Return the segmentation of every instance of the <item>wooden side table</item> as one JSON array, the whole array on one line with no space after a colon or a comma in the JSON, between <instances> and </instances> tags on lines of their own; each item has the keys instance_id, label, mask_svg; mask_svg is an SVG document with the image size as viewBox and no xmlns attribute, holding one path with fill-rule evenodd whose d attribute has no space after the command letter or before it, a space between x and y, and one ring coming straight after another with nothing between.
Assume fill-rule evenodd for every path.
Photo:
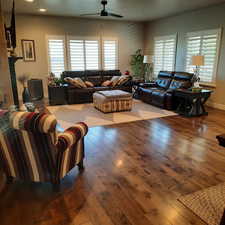
<instances>
[{"instance_id":1,"label":"wooden side table","mask_svg":"<svg viewBox=\"0 0 225 225\"><path fill-rule=\"evenodd\" d=\"M67 91L66 93L67 86L63 85L61 86L48 86L49 102L50 105L62 105L67 104Z\"/></svg>"},{"instance_id":2,"label":"wooden side table","mask_svg":"<svg viewBox=\"0 0 225 225\"><path fill-rule=\"evenodd\" d=\"M211 90L207 90L203 89L202 90L198 92L194 92L189 90L183 89L176 89L174 92L174 96L178 98L179 104L177 110L175 111L181 115L183 115L189 117L197 116L208 115L208 114L205 109L204 105L210 96L212 92Z\"/></svg>"}]
</instances>

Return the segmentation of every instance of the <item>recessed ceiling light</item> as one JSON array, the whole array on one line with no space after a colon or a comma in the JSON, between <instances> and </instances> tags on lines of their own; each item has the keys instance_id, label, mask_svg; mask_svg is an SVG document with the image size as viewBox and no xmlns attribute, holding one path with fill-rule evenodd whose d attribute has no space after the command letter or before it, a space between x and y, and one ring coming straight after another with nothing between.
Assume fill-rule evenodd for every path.
<instances>
[{"instance_id":1,"label":"recessed ceiling light","mask_svg":"<svg viewBox=\"0 0 225 225\"><path fill-rule=\"evenodd\" d=\"M34 2L34 0L24 0L27 2Z\"/></svg>"},{"instance_id":2,"label":"recessed ceiling light","mask_svg":"<svg viewBox=\"0 0 225 225\"><path fill-rule=\"evenodd\" d=\"M44 8L40 8L39 11L42 12L46 12L48 10Z\"/></svg>"}]
</instances>

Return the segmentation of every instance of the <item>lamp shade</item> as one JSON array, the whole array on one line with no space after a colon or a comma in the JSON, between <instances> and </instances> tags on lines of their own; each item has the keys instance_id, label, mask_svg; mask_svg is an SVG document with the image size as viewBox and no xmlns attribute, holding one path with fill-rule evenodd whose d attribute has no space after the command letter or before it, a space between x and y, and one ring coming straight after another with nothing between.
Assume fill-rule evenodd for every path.
<instances>
[{"instance_id":1,"label":"lamp shade","mask_svg":"<svg viewBox=\"0 0 225 225\"><path fill-rule=\"evenodd\" d=\"M196 55L198 56L192 56L192 63L191 61L192 65L199 66L204 66L204 56L200 55Z\"/></svg>"},{"instance_id":2,"label":"lamp shade","mask_svg":"<svg viewBox=\"0 0 225 225\"><path fill-rule=\"evenodd\" d=\"M148 64L154 63L153 62L153 56L149 55L144 55L143 63Z\"/></svg>"}]
</instances>

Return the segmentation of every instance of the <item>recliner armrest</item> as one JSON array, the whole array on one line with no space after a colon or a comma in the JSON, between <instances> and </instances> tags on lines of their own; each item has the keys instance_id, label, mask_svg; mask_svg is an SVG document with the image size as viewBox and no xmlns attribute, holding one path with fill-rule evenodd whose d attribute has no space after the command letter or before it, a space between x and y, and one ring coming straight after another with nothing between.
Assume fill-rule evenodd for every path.
<instances>
[{"instance_id":1,"label":"recliner armrest","mask_svg":"<svg viewBox=\"0 0 225 225\"><path fill-rule=\"evenodd\" d=\"M63 151L71 147L84 137L86 135L88 131L88 127L85 123L81 122L80 122L64 131L63 133L59 134L58 139L57 146L58 150Z\"/></svg>"}]
</instances>

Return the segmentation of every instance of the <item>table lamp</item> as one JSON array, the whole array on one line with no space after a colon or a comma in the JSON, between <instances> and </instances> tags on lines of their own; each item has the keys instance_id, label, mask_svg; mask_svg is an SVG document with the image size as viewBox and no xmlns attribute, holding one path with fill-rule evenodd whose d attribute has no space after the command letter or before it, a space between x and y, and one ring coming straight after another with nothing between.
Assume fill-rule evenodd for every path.
<instances>
[{"instance_id":1,"label":"table lamp","mask_svg":"<svg viewBox=\"0 0 225 225\"><path fill-rule=\"evenodd\" d=\"M199 88L200 86L199 87L200 76L199 78L200 71L200 67L205 65L204 60L205 57L202 55L194 55L196 56L192 56L192 60L191 65L194 65L195 66L194 73L195 78L194 81L194 87Z\"/></svg>"},{"instance_id":2,"label":"table lamp","mask_svg":"<svg viewBox=\"0 0 225 225\"><path fill-rule=\"evenodd\" d=\"M151 55L144 55L143 63L145 64L145 80L148 81L146 80L150 81L148 80L152 81L153 77L152 74L153 76L153 64L154 60L152 59L155 58Z\"/></svg>"}]
</instances>

